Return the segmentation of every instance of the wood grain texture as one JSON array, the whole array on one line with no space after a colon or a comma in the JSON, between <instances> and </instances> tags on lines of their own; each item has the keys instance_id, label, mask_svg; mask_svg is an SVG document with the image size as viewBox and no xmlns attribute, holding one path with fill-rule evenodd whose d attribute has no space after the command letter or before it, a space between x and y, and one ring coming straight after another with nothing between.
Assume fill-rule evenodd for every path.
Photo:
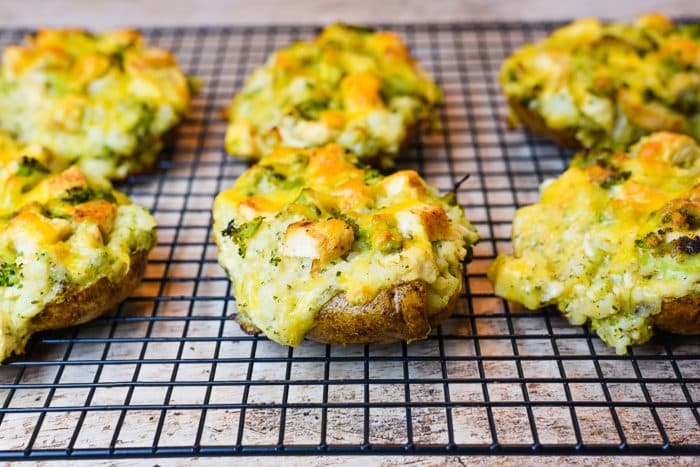
<instances>
[{"instance_id":1,"label":"wood grain texture","mask_svg":"<svg viewBox=\"0 0 700 467\"><path fill-rule=\"evenodd\" d=\"M591 465L615 465L621 467L647 466L651 467L680 466L695 466L698 459L687 457L672 457L656 458L647 456L635 458L618 457L614 458L598 458L589 456L571 457L541 457L529 456L510 458L501 458L494 462L494 457L476 456L455 456L445 459L432 456L382 456L373 458L352 456L331 456L315 458L294 456L288 456L283 458L257 457L245 457L245 462L261 467L274 466L380 466L384 467L407 466L418 467L441 466L469 466L479 467L496 465L506 467L558 467L562 465L578 467L587 467ZM174 459L168 458L154 458L148 460L147 464L168 467L210 465L217 461L230 463L237 460L228 458L211 459L207 458ZM70 463L80 466L115 466L115 461L75 461ZM127 460L117 462L120 467L144 466L144 460ZM39 462L38 466L57 466L64 465L57 461Z\"/></svg>"}]
</instances>

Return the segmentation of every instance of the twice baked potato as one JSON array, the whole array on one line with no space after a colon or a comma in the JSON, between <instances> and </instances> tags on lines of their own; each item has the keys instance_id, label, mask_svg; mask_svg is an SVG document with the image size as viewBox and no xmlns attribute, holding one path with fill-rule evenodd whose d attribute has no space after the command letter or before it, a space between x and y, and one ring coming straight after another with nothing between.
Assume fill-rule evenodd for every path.
<instances>
[{"instance_id":1,"label":"twice baked potato","mask_svg":"<svg viewBox=\"0 0 700 467\"><path fill-rule=\"evenodd\" d=\"M331 143L338 143L361 159L371 159L384 166L392 166L392 160L419 125L432 119L436 108L442 101L442 91L419 66L399 37L390 31L374 32L369 29L339 24L326 27L315 40L299 42L273 53L262 67L253 72L226 111L229 122L225 140L226 149L231 154L242 159L258 159L279 145L291 147L316 147Z\"/></svg>"},{"instance_id":2,"label":"twice baked potato","mask_svg":"<svg viewBox=\"0 0 700 467\"><path fill-rule=\"evenodd\" d=\"M145 209L130 203L126 196L114 190L106 180L89 177L76 165L52 176L41 158L44 153L25 147L20 154L31 154L14 158L6 152L16 143L0 132L1 151L0 188L0 362L13 354L21 354L31 334L44 330L71 326L86 322L109 311L128 296L138 284L144 272L148 251L156 244L155 220Z\"/></svg>"},{"instance_id":3,"label":"twice baked potato","mask_svg":"<svg viewBox=\"0 0 700 467\"><path fill-rule=\"evenodd\" d=\"M380 343L424 338L436 326L453 312L463 287L463 264L470 259L471 245L477 241L476 230L467 220L453 193L443 196L426 184L415 171L404 170L385 177L375 170L362 165L338 144L313 149L279 148L241 175L232 188L219 194L214 205L214 236L219 249L218 259L233 281L238 311L237 318L243 329L250 332L262 332L280 344L296 346L305 338L332 344Z\"/></svg>"},{"instance_id":4,"label":"twice baked potato","mask_svg":"<svg viewBox=\"0 0 700 467\"><path fill-rule=\"evenodd\" d=\"M560 178L542 183L540 202L518 210L512 223L513 256L499 255L488 271L497 295L534 309L555 304L573 324L590 323L601 339L619 353L625 353L628 346L646 342L657 328L680 334L700 334L700 147L688 136L660 131L643 138L626 153L603 149L584 150L575 156L569 168Z\"/></svg>"},{"instance_id":5,"label":"twice baked potato","mask_svg":"<svg viewBox=\"0 0 700 467\"><path fill-rule=\"evenodd\" d=\"M510 109L510 119L513 124L521 123L535 132L549 137L564 146L576 148L598 146L624 150L643 136L652 132L664 130L685 133L700 141L700 24L676 25L661 14L640 16L633 24L614 23L605 25L596 19L581 19L561 28L542 41L522 47L503 63L500 78Z\"/></svg>"},{"instance_id":6,"label":"twice baked potato","mask_svg":"<svg viewBox=\"0 0 700 467\"><path fill-rule=\"evenodd\" d=\"M153 165L163 145L163 139L181 120L190 107L191 85L171 54L164 50L147 47L139 32L128 30L92 34L78 29L49 30L44 29L27 38L26 44L7 47L4 51L0 81L0 127L13 133L23 142L41 145L51 151L64 168L76 163L90 176L124 179L129 173L143 171Z\"/></svg>"}]
</instances>

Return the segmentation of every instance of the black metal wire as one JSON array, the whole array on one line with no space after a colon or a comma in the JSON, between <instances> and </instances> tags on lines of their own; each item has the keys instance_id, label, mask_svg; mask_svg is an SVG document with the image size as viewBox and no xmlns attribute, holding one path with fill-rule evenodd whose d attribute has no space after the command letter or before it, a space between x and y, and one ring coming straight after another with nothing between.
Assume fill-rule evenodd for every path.
<instances>
[{"instance_id":1,"label":"black metal wire","mask_svg":"<svg viewBox=\"0 0 700 467\"><path fill-rule=\"evenodd\" d=\"M570 326L555 310L527 311L512 308L493 296L484 271L497 252L510 249L509 230L513 209L536 199L539 181L557 175L567 164L569 153L529 133L504 127L506 111L495 77L501 62L515 47L551 32L556 23L471 23L463 24L379 25L397 31L445 90L446 103L440 114L442 129L420 138L398 161L399 167L414 168L446 192L466 172L473 176L457 190L458 200L483 236L467 274L467 286L457 313L423 342L385 346L335 347L306 343L296 349L279 347L262 336L245 336L229 318L236 308L228 278L216 262L216 249L211 240L211 204L216 193L228 187L248 165L227 156L222 148L225 125L219 114L246 77L274 49L318 32L318 26L144 28L148 42L172 49L188 72L199 76L204 84L174 146L166 149L154 173L131 177L121 188L136 201L150 208L159 220L159 238L142 285L111 315L81 327L39 334L30 340L26 354L0 366L0 460L248 455L389 454L691 455L700 453L700 344L697 338L663 335L623 356L616 355L586 328ZM0 30L0 45L17 43L28 30ZM551 413L560 414L553 427Z\"/></svg>"}]
</instances>

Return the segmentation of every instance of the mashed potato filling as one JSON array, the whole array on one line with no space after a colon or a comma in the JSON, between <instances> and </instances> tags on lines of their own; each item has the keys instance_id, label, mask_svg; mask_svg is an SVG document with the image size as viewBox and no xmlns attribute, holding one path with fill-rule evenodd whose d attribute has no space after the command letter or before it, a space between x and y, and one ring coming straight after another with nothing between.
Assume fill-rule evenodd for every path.
<instances>
[{"instance_id":1,"label":"mashed potato filling","mask_svg":"<svg viewBox=\"0 0 700 467\"><path fill-rule=\"evenodd\" d=\"M697 295L700 291L700 149L691 138L679 134L660 132L640 140L628 154L599 149L578 153L570 167L560 178L543 183L539 203L519 209L513 221L513 256L500 254L488 271L497 295L522 304L531 309L556 304L574 325L589 322L601 339L620 353L625 353L628 346L645 342L653 336L654 316L660 312L664 300Z\"/></svg>"},{"instance_id":2,"label":"mashed potato filling","mask_svg":"<svg viewBox=\"0 0 700 467\"><path fill-rule=\"evenodd\" d=\"M219 249L218 260L229 273L234 286L240 320L244 327L261 330L271 339L281 344L297 346L313 326L318 311L335 295L345 294L349 303L362 305L369 302L382 290L399 283L420 280L427 282L427 307L432 310L442 309L463 284L462 265L478 235L451 194L442 197L413 171L401 171L386 177L371 169L364 168L337 144L311 150L281 148L265 158L242 175L231 189L220 194L214 204L214 236Z\"/></svg>"}]
</instances>

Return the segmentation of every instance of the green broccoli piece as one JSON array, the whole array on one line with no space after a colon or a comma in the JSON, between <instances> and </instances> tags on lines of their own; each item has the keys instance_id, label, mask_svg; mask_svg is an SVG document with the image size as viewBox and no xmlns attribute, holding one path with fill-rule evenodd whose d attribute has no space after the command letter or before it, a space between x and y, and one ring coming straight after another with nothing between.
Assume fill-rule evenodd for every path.
<instances>
[{"instance_id":1,"label":"green broccoli piece","mask_svg":"<svg viewBox=\"0 0 700 467\"><path fill-rule=\"evenodd\" d=\"M239 248L239 253L241 257L245 257L247 252L247 241L256 234L262 222L263 218L259 217L251 221L240 225L236 225L235 220L231 220L228 224L226 228L222 231L222 235L230 237L234 243L236 243Z\"/></svg>"},{"instance_id":2,"label":"green broccoli piece","mask_svg":"<svg viewBox=\"0 0 700 467\"><path fill-rule=\"evenodd\" d=\"M2 262L0 265L0 286L5 287L10 287L15 286L19 284L22 277L21 269L21 265L17 265L16 263L12 263Z\"/></svg>"}]
</instances>

